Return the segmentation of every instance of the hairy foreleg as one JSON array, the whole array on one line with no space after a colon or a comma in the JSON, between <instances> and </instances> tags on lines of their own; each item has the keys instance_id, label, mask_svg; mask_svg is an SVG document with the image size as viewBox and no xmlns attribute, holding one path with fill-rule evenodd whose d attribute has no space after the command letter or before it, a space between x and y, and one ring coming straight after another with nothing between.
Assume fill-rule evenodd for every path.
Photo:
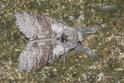
<instances>
[{"instance_id":1,"label":"hairy foreleg","mask_svg":"<svg viewBox=\"0 0 124 83\"><path fill-rule=\"evenodd\" d=\"M98 57L97 56L95 52L94 52L89 48L85 46L83 45L85 44L78 43L77 47L74 49L75 52L84 53L89 57L94 59Z\"/></svg>"}]
</instances>

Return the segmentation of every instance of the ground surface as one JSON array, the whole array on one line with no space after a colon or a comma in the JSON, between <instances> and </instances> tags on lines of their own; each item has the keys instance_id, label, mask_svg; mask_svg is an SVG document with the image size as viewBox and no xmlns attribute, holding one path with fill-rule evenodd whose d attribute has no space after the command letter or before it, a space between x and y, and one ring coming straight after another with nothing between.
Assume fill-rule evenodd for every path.
<instances>
[{"instance_id":1,"label":"ground surface","mask_svg":"<svg viewBox=\"0 0 124 83\"><path fill-rule=\"evenodd\" d=\"M123 7L124 1L122 0L0 0L0 83L55 83L124 83L124 5ZM95 35L90 36L84 40L86 44L87 45L94 50L95 50L99 57L99 59L97 60L91 60L88 58L83 54L77 54L71 53L66 57L65 58L65 62L62 61L64 60L59 60L54 63L55 64L45 66L44 68L41 68L36 71L29 73L21 73L17 71L17 69L18 61L17 61L21 51L22 51L26 44L27 40L21 32L20 32L15 24L15 20L14 13L15 12L21 10L33 10L36 12L43 13L47 13L52 17L57 19L61 19L62 18L68 25L76 27L81 27L99 25L101 30L100 32L95 34ZM118 5L113 7L116 7L109 10L102 8L101 7L101 6L106 4L107 5Z\"/></svg>"}]
</instances>

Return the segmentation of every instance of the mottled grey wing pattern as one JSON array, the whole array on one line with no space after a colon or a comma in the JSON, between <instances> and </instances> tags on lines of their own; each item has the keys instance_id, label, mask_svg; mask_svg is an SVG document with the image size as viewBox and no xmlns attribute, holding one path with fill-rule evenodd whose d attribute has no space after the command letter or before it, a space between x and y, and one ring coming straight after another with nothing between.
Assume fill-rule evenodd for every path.
<instances>
[{"instance_id":1,"label":"mottled grey wing pattern","mask_svg":"<svg viewBox=\"0 0 124 83\"><path fill-rule=\"evenodd\" d=\"M42 40L36 40L32 41L29 41L26 48L23 50L19 58L19 69L18 67L19 71L22 71L29 72L45 65L49 62L47 61L50 60L52 55L53 55L52 51L53 47L52 49L52 43L49 41L45 41L45 42Z\"/></svg>"},{"instance_id":2,"label":"mottled grey wing pattern","mask_svg":"<svg viewBox=\"0 0 124 83\"><path fill-rule=\"evenodd\" d=\"M18 12L14 15L16 16L16 23L18 26L18 27L23 34L28 38L31 40L33 40L37 38L50 38L52 34L52 30L50 24L50 18L46 16L42 16L35 14L34 14L30 12L31 13L23 12Z\"/></svg>"},{"instance_id":3,"label":"mottled grey wing pattern","mask_svg":"<svg viewBox=\"0 0 124 83\"><path fill-rule=\"evenodd\" d=\"M40 66L40 67L43 66L48 63L48 60L52 57L53 53L52 54L53 49L53 45L51 41L52 31L51 27L49 22L50 22L49 18L48 18L45 16L40 16L25 12L18 12L15 14L16 18L16 23L18 26L18 27L23 34L28 38L29 38L29 41L26 47L23 51L19 57L19 68L18 66L19 71L31 72L29 71L36 69Z\"/></svg>"},{"instance_id":4,"label":"mottled grey wing pattern","mask_svg":"<svg viewBox=\"0 0 124 83\"><path fill-rule=\"evenodd\" d=\"M75 29L66 25L60 23L54 22L52 21L54 20L46 16L42 16L37 14L25 12L18 12L15 14L16 18L16 23L21 32L28 38L29 38L29 41L26 47L23 51L19 57L19 68L17 68L21 71L29 72L47 64L52 62L66 53L73 49L73 50L82 52L86 54L90 57L94 58L96 54L89 48L83 45L78 43L81 42L84 36L91 33L95 33L97 30L97 28L91 28L79 29Z\"/></svg>"}]
</instances>

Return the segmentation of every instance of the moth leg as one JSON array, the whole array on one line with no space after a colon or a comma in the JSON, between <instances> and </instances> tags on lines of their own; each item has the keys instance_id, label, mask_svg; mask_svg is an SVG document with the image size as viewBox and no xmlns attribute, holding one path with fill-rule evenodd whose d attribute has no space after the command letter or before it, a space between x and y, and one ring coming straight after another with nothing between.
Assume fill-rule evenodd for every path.
<instances>
[{"instance_id":1,"label":"moth leg","mask_svg":"<svg viewBox=\"0 0 124 83\"><path fill-rule=\"evenodd\" d=\"M69 51L67 52L63 55L62 55L60 60L64 61L63 62L64 67L65 69L65 59L66 57L69 53Z\"/></svg>"},{"instance_id":2,"label":"moth leg","mask_svg":"<svg viewBox=\"0 0 124 83\"><path fill-rule=\"evenodd\" d=\"M76 52L81 53L85 53L88 57L93 58L93 59L98 58L98 57L95 52L94 52L88 47L84 46L84 44L78 43L77 47L73 50Z\"/></svg>"}]
</instances>

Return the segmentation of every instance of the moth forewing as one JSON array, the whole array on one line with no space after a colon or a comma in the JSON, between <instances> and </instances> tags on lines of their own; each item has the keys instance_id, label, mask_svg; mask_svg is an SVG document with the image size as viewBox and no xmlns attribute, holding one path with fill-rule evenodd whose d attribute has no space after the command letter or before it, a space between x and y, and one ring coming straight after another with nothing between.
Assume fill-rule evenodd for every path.
<instances>
[{"instance_id":1,"label":"moth forewing","mask_svg":"<svg viewBox=\"0 0 124 83\"><path fill-rule=\"evenodd\" d=\"M50 23L50 18L46 16L41 16L37 14L33 14L26 12L17 12L16 14L15 12L16 19L16 23L18 26L18 27L23 34L28 38L31 40L38 38L43 38L50 37L52 35L52 31Z\"/></svg>"},{"instance_id":2,"label":"moth forewing","mask_svg":"<svg viewBox=\"0 0 124 83\"><path fill-rule=\"evenodd\" d=\"M18 67L20 71L30 72L31 71L43 66L48 63L49 59L51 59L52 55L53 55L52 50L53 48L51 42L47 41L37 40L33 40L35 41L29 41L29 42L26 47L21 54L19 58L19 67Z\"/></svg>"},{"instance_id":3,"label":"moth forewing","mask_svg":"<svg viewBox=\"0 0 124 83\"><path fill-rule=\"evenodd\" d=\"M36 24L35 26L34 21L37 19L34 19L32 15L29 15L29 14L25 12L20 12L22 13L18 12L14 15L16 16L16 24L17 24L19 29L27 38L32 39L33 39L33 37L37 35L36 31L37 32Z\"/></svg>"}]
</instances>

